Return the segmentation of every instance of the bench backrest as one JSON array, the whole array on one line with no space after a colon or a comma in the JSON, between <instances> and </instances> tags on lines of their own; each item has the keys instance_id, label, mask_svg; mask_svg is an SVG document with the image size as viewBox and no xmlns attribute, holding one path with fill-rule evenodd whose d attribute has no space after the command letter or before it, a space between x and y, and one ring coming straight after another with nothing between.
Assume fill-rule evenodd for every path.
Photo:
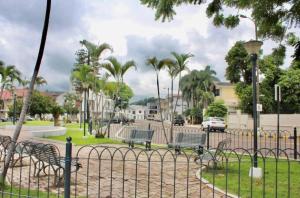
<instances>
[{"instance_id":1,"label":"bench backrest","mask_svg":"<svg viewBox=\"0 0 300 198\"><path fill-rule=\"evenodd\" d=\"M0 135L0 147L1 145L4 149L8 149L9 144L13 141L12 140L10 136L6 136Z\"/></svg>"},{"instance_id":2,"label":"bench backrest","mask_svg":"<svg viewBox=\"0 0 300 198\"><path fill-rule=\"evenodd\" d=\"M219 142L215 153L215 157L217 157L217 156L222 154L223 151L229 148L231 141L231 140L232 139L228 138L226 139L225 139Z\"/></svg>"},{"instance_id":3,"label":"bench backrest","mask_svg":"<svg viewBox=\"0 0 300 198\"><path fill-rule=\"evenodd\" d=\"M33 146L32 144L33 148L32 154L39 160L47 163L51 165L53 165L60 166L59 157L59 155L55 146L54 145L38 143L34 145Z\"/></svg>"},{"instance_id":4,"label":"bench backrest","mask_svg":"<svg viewBox=\"0 0 300 198\"><path fill-rule=\"evenodd\" d=\"M181 133L177 133L175 140L175 144L184 144L189 145L187 144L196 145L204 145L206 142L206 133L185 133L179 132Z\"/></svg>"},{"instance_id":5,"label":"bench backrest","mask_svg":"<svg viewBox=\"0 0 300 198\"><path fill-rule=\"evenodd\" d=\"M181 143L190 144L194 145L195 144L204 145L206 140L206 134L204 133L182 133L182 136Z\"/></svg>"},{"instance_id":6,"label":"bench backrest","mask_svg":"<svg viewBox=\"0 0 300 198\"><path fill-rule=\"evenodd\" d=\"M154 132L153 130L140 130L134 129L131 131L130 138L131 139L136 139L140 140L151 141L153 136Z\"/></svg>"}]
</instances>

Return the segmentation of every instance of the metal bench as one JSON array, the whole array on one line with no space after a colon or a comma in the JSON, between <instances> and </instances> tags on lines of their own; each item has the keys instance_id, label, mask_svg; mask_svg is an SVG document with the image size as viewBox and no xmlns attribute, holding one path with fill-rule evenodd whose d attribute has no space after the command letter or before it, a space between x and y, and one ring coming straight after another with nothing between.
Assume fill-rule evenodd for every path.
<instances>
[{"instance_id":1,"label":"metal bench","mask_svg":"<svg viewBox=\"0 0 300 198\"><path fill-rule=\"evenodd\" d=\"M140 130L134 129L132 130L131 130L129 138L128 138L122 141L125 143L128 143L130 148L134 148L134 144L145 144L146 149L149 150L151 149L151 143L154 132L153 130Z\"/></svg>"},{"instance_id":2,"label":"metal bench","mask_svg":"<svg viewBox=\"0 0 300 198\"><path fill-rule=\"evenodd\" d=\"M206 133L183 133L181 132L176 134L175 142L173 143L168 144L168 147L171 148L175 148L175 150L176 154L180 154L182 148L191 148L195 150L198 154L201 154L203 151L203 146L205 145L206 139Z\"/></svg>"},{"instance_id":3,"label":"metal bench","mask_svg":"<svg viewBox=\"0 0 300 198\"><path fill-rule=\"evenodd\" d=\"M205 150L204 153L196 157L195 157L194 161L198 164L204 165L205 166L209 166L211 162L212 164L213 162L213 167L215 167L221 162L223 162L224 155L224 151L227 149L229 149L231 142L231 141L230 137L219 142L217 147L218 148L214 149Z\"/></svg>"},{"instance_id":4,"label":"metal bench","mask_svg":"<svg viewBox=\"0 0 300 198\"><path fill-rule=\"evenodd\" d=\"M64 176L65 166L65 157L60 157L56 147L54 146L55 145L30 142L31 143L28 142L27 146L31 147L31 155L35 157L37 160L33 163L34 165L34 176L39 176L40 172L43 170L46 176L47 175L46 170L47 166L53 170L54 174L54 183L57 187L58 186L62 184L61 182ZM71 172L75 172L79 170L82 167L77 158L73 158L71 162ZM62 171L62 173L60 176L60 171Z\"/></svg>"}]
</instances>

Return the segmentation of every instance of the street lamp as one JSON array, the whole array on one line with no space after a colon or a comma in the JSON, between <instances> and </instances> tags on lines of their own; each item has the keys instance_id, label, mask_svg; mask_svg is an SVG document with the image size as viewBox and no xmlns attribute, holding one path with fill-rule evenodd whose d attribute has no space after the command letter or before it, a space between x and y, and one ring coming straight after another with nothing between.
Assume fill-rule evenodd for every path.
<instances>
[{"instance_id":1,"label":"street lamp","mask_svg":"<svg viewBox=\"0 0 300 198\"><path fill-rule=\"evenodd\" d=\"M251 40L243 44L248 54L251 55L252 69L252 75L253 95L253 119L254 139L254 164L254 168L253 168L249 171L253 171L250 173L255 177L261 177L261 169L257 168L257 121L257 99L256 80L256 73L257 59L259 51L263 43L263 42L255 40Z\"/></svg>"},{"instance_id":2,"label":"street lamp","mask_svg":"<svg viewBox=\"0 0 300 198\"><path fill-rule=\"evenodd\" d=\"M13 125L15 125L16 119L16 93L14 93L13 96Z\"/></svg>"}]
</instances>

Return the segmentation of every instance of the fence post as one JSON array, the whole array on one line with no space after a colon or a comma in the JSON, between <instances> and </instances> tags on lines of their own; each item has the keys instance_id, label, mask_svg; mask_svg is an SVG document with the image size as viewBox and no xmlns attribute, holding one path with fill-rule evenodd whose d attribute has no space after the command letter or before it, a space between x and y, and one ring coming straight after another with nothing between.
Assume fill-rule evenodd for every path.
<instances>
[{"instance_id":1,"label":"fence post","mask_svg":"<svg viewBox=\"0 0 300 198\"><path fill-rule=\"evenodd\" d=\"M297 133L297 129L298 128L294 127L294 159L297 159L297 138L298 140Z\"/></svg>"},{"instance_id":2,"label":"fence post","mask_svg":"<svg viewBox=\"0 0 300 198\"><path fill-rule=\"evenodd\" d=\"M207 128L207 151L209 148L209 135L210 129L210 125L208 125Z\"/></svg>"},{"instance_id":3,"label":"fence post","mask_svg":"<svg viewBox=\"0 0 300 198\"><path fill-rule=\"evenodd\" d=\"M148 126L148 130L151 130L151 126L149 122Z\"/></svg>"},{"instance_id":4,"label":"fence post","mask_svg":"<svg viewBox=\"0 0 300 198\"><path fill-rule=\"evenodd\" d=\"M66 198L70 198L70 194L71 176L71 169L72 151L72 141L71 143L72 138L71 137L67 137L66 139L67 141L66 146L65 163L65 170L64 187L64 197Z\"/></svg>"}]
</instances>

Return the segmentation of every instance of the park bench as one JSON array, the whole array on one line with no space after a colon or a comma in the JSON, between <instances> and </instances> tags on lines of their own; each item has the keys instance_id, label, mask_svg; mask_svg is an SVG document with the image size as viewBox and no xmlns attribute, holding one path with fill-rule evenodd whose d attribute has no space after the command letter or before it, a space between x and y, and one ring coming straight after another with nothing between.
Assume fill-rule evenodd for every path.
<instances>
[{"instance_id":1,"label":"park bench","mask_svg":"<svg viewBox=\"0 0 300 198\"><path fill-rule=\"evenodd\" d=\"M43 171L47 176L46 170L47 166L53 170L54 174L54 184L57 186L61 185L61 182L64 176L65 166L65 157L60 157L56 147L54 145L31 142L27 142L27 146L31 147L30 151L30 155L32 155L36 159L33 164L34 164L34 176L39 176L40 173L43 169ZM71 162L71 172L75 172L79 170L82 167L77 158L73 158ZM59 174L62 173L61 175Z\"/></svg>"},{"instance_id":2,"label":"park bench","mask_svg":"<svg viewBox=\"0 0 300 198\"><path fill-rule=\"evenodd\" d=\"M217 148L215 149L204 150L203 154L197 156L194 160L197 164L200 164L204 166L209 166L211 162L212 164L213 162L213 167L216 167L219 163L223 163L224 155L225 150L229 149L230 144L232 139L228 138L219 142Z\"/></svg>"},{"instance_id":3,"label":"park bench","mask_svg":"<svg viewBox=\"0 0 300 198\"><path fill-rule=\"evenodd\" d=\"M128 138L122 141L125 143L128 143L130 148L134 148L134 144L145 144L146 149L149 150L151 149L151 143L154 132L153 130L142 130L134 129L132 130L131 130L129 138Z\"/></svg>"},{"instance_id":4,"label":"park bench","mask_svg":"<svg viewBox=\"0 0 300 198\"><path fill-rule=\"evenodd\" d=\"M176 154L180 154L182 148L189 148L193 149L199 154L201 154L203 150L203 146L205 145L206 139L206 134L204 133L181 133L183 132L177 133L174 144L172 143L168 144L168 147L171 148L175 148L175 152Z\"/></svg>"}]
</instances>

